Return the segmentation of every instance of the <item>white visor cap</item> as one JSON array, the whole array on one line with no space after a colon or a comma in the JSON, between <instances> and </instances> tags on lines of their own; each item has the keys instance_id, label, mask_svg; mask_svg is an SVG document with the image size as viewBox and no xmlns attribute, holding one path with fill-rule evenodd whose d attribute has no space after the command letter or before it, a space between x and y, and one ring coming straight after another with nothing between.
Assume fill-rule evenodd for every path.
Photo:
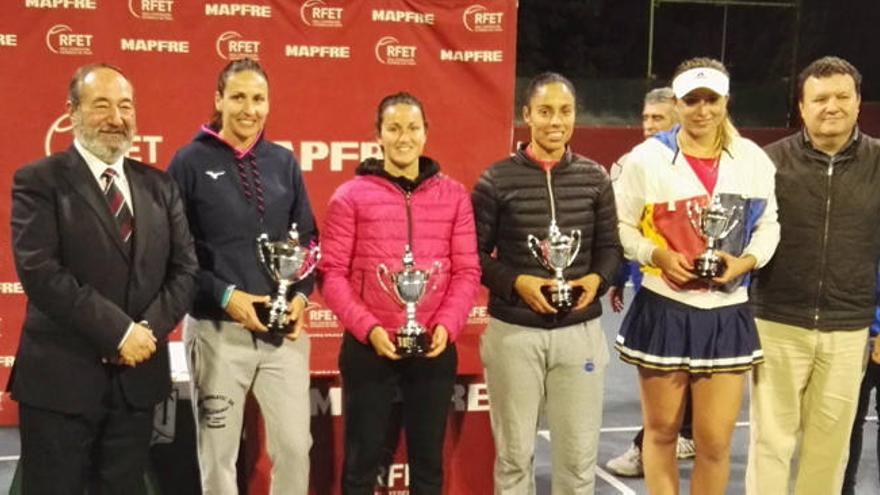
<instances>
[{"instance_id":1,"label":"white visor cap","mask_svg":"<svg viewBox=\"0 0 880 495\"><path fill-rule=\"evenodd\" d=\"M684 71L673 79L672 87L676 98L681 98L697 88L706 88L721 96L727 96L729 93L729 77L722 72L716 69L705 67L699 67Z\"/></svg>"}]
</instances>

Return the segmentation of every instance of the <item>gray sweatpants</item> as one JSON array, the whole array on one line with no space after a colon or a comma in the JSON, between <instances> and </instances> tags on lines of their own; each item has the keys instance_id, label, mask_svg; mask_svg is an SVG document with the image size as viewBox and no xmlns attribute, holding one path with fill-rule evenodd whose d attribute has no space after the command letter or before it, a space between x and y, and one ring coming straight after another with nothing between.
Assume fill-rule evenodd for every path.
<instances>
[{"instance_id":1,"label":"gray sweatpants","mask_svg":"<svg viewBox=\"0 0 880 495\"><path fill-rule=\"evenodd\" d=\"M266 427L267 450L272 463L271 495L306 495L308 488L310 436L309 369L309 338L305 331L295 342L285 339L281 347L256 339L238 323L196 319L186 316L184 327L184 336L191 374L193 404L197 425L197 443L203 495L218 495L237 494L236 465L242 429L246 393L251 389L259 405Z\"/></svg>"},{"instance_id":2,"label":"gray sweatpants","mask_svg":"<svg viewBox=\"0 0 880 495\"><path fill-rule=\"evenodd\" d=\"M580 324L550 330L514 325L492 318L481 339L480 352L485 369L490 402L490 414L496 449L494 480L496 495L533 495L535 491L533 465L535 441L541 410L545 413L551 436L552 470L552 494L557 495L578 495L594 493L599 431L601 423L605 371L609 358L606 340L597 318Z\"/></svg>"}]
</instances>

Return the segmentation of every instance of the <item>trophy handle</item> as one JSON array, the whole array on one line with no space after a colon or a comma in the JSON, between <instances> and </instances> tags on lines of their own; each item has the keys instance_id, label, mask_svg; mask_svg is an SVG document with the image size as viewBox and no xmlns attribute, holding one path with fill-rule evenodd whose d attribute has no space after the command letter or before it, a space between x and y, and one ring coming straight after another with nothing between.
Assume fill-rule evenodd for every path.
<instances>
[{"instance_id":1,"label":"trophy handle","mask_svg":"<svg viewBox=\"0 0 880 495\"><path fill-rule=\"evenodd\" d=\"M257 247L257 252L259 257L259 261L264 265L266 261L266 257L263 250L265 245L268 241L268 236L264 233L257 237L256 241Z\"/></svg>"},{"instance_id":2,"label":"trophy handle","mask_svg":"<svg viewBox=\"0 0 880 495\"><path fill-rule=\"evenodd\" d=\"M298 276L299 280L301 280L309 276L316 268L321 257L320 246L315 246L308 251L308 258L307 263L304 263L305 269L301 271Z\"/></svg>"},{"instance_id":3,"label":"trophy handle","mask_svg":"<svg viewBox=\"0 0 880 495\"><path fill-rule=\"evenodd\" d=\"M702 227L702 212L705 209L693 200L689 200L687 203L687 212L688 218L692 227L700 238L704 238Z\"/></svg>"},{"instance_id":4,"label":"trophy handle","mask_svg":"<svg viewBox=\"0 0 880 495\"><path fill-rule=\"evenodd\" d=\"M439 261L434 261L430 269L426 271L426 281L433 279L435 274L439 273L442 268L442 263ZM437 289L436 278L434 284L430 288L432 291Z\"/></svg>"},{"instance_id":5,"label":"trophy handle","mask_svg":"<svg viewBox=\"0 0 880 495\"><path fill-rule=\"evenodd\" d=\"M571 249L571 254L566 267L568 267L572 264L580 250L582 237L581 232L578 228L578 230L572 230L570 237L575 241Z\"/></svg>"},{"instance_id":6,"label":"trophy handle","mask_svg":"<svg viewBox=\"0 0 880 495\"><path fill-rule=\"evenodd\" d=\"M721 234L718 239L722 239L728 236L733 229L738 225L740 221L740 217L738 215L733 221ZM740 206L736 206L732 208L731 217L733 217L741 208Z\"/></svg>"},{"instance_id":7,"label":"trophy handle","mask_svg":"<svg viewBox=\"0 0 880 495\"><path fill-rule=\"evenodd\" d=\"M390 288L393 284L393 280L391 278L390 272L388 268L384 263L380 263L376 268L377 279L379 284L386 293L399 305L404 306L404 304L397 295L397 291ZM387 278L388 282L385 282Z\"/></svg>"},{"instance_id":8,"label":"trophy handle","mask_svg":"<svg viewBox=\"0 0 880 495\"><path fill-rule=\"evenodd\" d=\"M268 262L266 251L270 243L268 235L266 233L262 233L256 238L257 248L257 252L261 266L270 278L277 279L276 274L273 272L273 268L270 257Z\"/></svg>"},{"instance_id":9,"label":"trophy handle","mask_svg":"<svg viewBox=\"0 0 880 495\"><path fill-rule=\"evenodd\" d=\"M527 238L527 244L531 253L541 266L550 271L555 270L546 261L544 257L543 253L541 249L540 242L536 237L530 234Z\"/></svg>"}]
</instances>

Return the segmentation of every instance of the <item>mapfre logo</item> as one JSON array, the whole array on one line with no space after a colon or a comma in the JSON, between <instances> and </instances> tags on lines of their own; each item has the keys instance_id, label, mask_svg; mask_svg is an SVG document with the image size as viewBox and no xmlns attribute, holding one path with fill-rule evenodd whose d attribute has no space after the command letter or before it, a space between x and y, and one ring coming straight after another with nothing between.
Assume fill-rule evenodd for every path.
<instances>
[{"instance_id":1,"label":"mapfre logo","mask_svg":"<svg viewBox=\"0 0 880 495\"><path fill-rule=\"evenodd\" d=\"M56 24L47 31L45 39L48 49L53 53L63 55L92 55L92 48L93 35L89 34L75 33L73 29L69 26L64 24Z\"/></svg>"},{"instance_id":2,"label":"mapfre logo","mask_svg":"<svg viewBox=\"0 0 880 495\"><path fill-rule=\"evenodd\" d=\"M242 3L234 3L230 4L224 3L210 3L205 5L205 16L236 16L247 17L272 18L272 7L269 5L265 5Z\"/></svg>"},{"instance_id":3,"label":"mapfre logo","mask_svg":"<svg viewBox=\"0 0 880 495\"><path fill-rule=\"evenodd\" d=\"M49 126L44 139L44 151L46 156L63 151L73 143L73 125L68 114L64 114L58 118ZM159 146L164 140L163 136L138 134L133 137L131 147L126 154L127 157L147 163L158 163Z\"/></svg>"},{"instance_id":4,"label":"mapfre logo","mask_svg":"<svg viewBox=\"0 0 880 495\"><path fill-rule=\"evenodd\" d=\"M297 155L300 160L300 165L303 171L310 171L316 169L316 165L322 167L328 164L330 172L342 172L346 166L355 166L367 158L380 158L382 154L381 148L376 141L303 141L299 145ZM293 151L293 145L289 148Z\"/></svg>"},{"instance_id":5,"label":"mapfre logo","mask_svg":"<svg viewBox=\"0 0 880 495\"><path fill-rule=\"evenodd\" d=\"M139 19L148 20L173 21L173 12L174 0L128 0L130 14Z\"/></svg>"},{"instance_id":6,"label":"mapfre logo","mask_svg":"<svg viewBox=\"0 0 880 495\"><path fill-rule=\"evenodd\" d=\"M416 55L417 47L409 45L401 45L398 39L392 36L385 36L378 41L375 47L375 56L380 63L388 65L416 65Z\"/></svg>"},{"instance_id":7,"label":"mapfre logo","mask_svg":"<svg viewBox=\"0 0 880 495\"><path fill-rule=\"evenodd\" d=\"M485 6L476 4L470 6L464 10L462 17L463 24L470 32L500 32L504 30L502 25L504 12L489 12Z\"/></svg>"},{"instance_id":8,"label":"mapfre logo","mask_svg":"<svg viewBox=\"0 0 880 495\"><path fill-rule=\"evenodd\" d=\"M411 11L382 9L373 9L371 13L371 21L376 22L403 23L435 25L435 13L429 13Z\"/></svg>"},{"instance_id":9,"label":"mapfre logo","mask_svg":"<svg viewBox=\"0 0 880 495\"><path fill-rule=\"evenodd\" d=\"M28 8L53 9L68 9L91 10L97 10L97 0L25 0L25 7Z\"/></svg>"},{"instance_id":10,"label":"mapfre logo","mask_svg":"<svg viewBox=\"0 0 880 495\"><path fill-rule=\"evenodd\" d=\"M9 295L14 294L18 295L20 294L24 294L23 285L19 282L0 282L0 294Z\"/></svg>"},{"instance_id":11,"label":"mapfre logo","mask_svg":"<svg viewBox=\"0 0 880 495\"><path fill-rule=\"evenodd\" d=\"M120 41L120 47L121 51L134 52L176 53L185 54L190 52L189 41L183 40L162 40L129 38L122 38Z\"/></svg>"},{"instance_id":12,"label":"mapfre logo","mask_svg":"<svg viewBox=\"0 0 880 495\"><path fill-rule=\"evenodd\" d=\"M321 58L344 59L349 59L351 55L351 51L349 46L329 46L307 45L285 45L285 56L296 58Z\"/></svg>"},{"instance_id":13,"label":"mapfre logo","mask_svg":"<svg viewBox=\"0 0 880 495\"><path fill-rule=\"evenodd\" d=\"M499 63L503 62L503 52L500 50L454 50L440 49L440 61L447 61L469 63Z\"/></svg>"},{"instance_id":14,"label":"mapfre logo","mask_svg":"<svg viewBox=\"0 0 880 495\"><path fill-rule=\"evenodd\" d=\"M235 60L245 58L259 59L259 50L261 42L252 40L245 40L241 34L235 31L228 31L223 33L217 38L216 45L216 51L219 57L225 60Z\"/></svg>"},{"instance_id":15,"label":"mapfre logo","mask_svg":"<svg viewBox=\"0 0 880 495\"><path fill-rule=\"evenodd\" d=\"M315 27L323 27L338 28L343 26L342 22L344 10L342 7L331 7L323 0L307 0L301 7L300 11L301 19L305 25Z\"/></svg>"},{"instance_id":16,"label":"mapfre logo","mask_svg":"<svg viewBox=\"0 0 880 495\"><path fill-rule=\"evenodd\" d=\"M17 34L7 33L0 33L0 47L18 47L18 41Z\"/></svg>"}]
</instances>

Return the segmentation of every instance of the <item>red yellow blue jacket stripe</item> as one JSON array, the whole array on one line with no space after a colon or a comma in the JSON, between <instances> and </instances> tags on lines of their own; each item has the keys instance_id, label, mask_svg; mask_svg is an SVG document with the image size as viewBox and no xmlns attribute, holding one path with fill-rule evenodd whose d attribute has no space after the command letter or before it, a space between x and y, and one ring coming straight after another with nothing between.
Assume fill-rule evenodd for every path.
<instances>
[{"instance_id":1,"label":"red yellow blue jacket stripe","mask_svg":"<svg viewBox=\"0 0 880 495\"><path fill-rule=\"evenodd\" d=\"M712 197L698 178L676 144L680 126L658 134L637 145L625 158L620 176L615 184L620 236L626 257L641 264L645 276L642 286L666 297L700 308L711 308L746 302L748 277L741 277L722 287L713 287L705 281L696 281L680 287L664 277L659 269L651 264L652 251L658 247L674 250L693 260L706 249L706 242L698 228L698 210L710 203ZM735 224L727 236L722 239L717 248L734 255L751 254L756 258L758 269L770 260L778 243L780 232L774 188L775 167L763 150L750 140L736 136L720 155L718 177L714 195L730 213Z\"/></svg>"}]
</instances>

